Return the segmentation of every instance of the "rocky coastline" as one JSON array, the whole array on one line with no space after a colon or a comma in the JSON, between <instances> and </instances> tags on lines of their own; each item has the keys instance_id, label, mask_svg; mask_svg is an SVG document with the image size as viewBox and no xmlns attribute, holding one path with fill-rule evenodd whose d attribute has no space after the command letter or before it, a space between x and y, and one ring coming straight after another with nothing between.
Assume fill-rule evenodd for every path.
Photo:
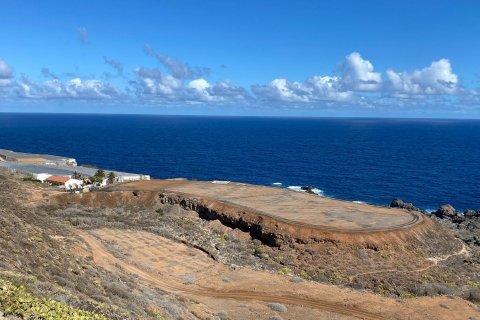
<instances>
[{"instance_id":1,"label":"rocky coastline","mask_svg":"<svg viewBox=\"0 0 480 320\"><path fill-rule=\"evenodd\" d=\"M446 226L454 231L457 238L461 239L465 244L480 247L480 209L476 210L469 209L462 212L456 210L451 204L445 204L439 207L436 211L429 213L419 209L411 203L406 202L398 198L396 198L391 201L390 207L401 208L408 210L421 212L429 216L434 220Z\"/></svg>"}]
</instances>

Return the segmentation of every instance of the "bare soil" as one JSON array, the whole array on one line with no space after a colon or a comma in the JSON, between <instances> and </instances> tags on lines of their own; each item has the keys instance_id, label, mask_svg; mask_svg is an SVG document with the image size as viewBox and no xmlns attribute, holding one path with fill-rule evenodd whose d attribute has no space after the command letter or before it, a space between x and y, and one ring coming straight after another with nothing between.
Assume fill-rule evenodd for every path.
<instances>
[{"instance_id":1,"label":"bare soil","mask_svg":"<svg viewBox=\"0 0 480 320\"><path fill-rule=\"evenodd\" d=\"M279 313L268 309L264 303L274 302L284 304L287 310L281 316L290 319L320 319L324 318L347 319L357 318L366 319L465 319L476 316L478 312L474 309L472 304L458 298L450 299L446 297L415 299L400 301L366 293L360 293L327 285L311 282L291 282L288 277L270 273L250 270L246 268L231 268L216 262L203 252L188 246L147 232L110 229L96 229L89 232L81 231L76 232L85 242L91 253L96 264L112 272L125 272L137 275L141 280L173 293L187 296L204 304L208 309L215 310L219 305L218 300L222 300L222 310L230 319L258 319L259 314L264 317L274 316ZM112 252L121 252L126 258L115 256ZM447 311L441 304L449 305Z\"/></svg>"},{"instance_id":2,"label":"bare soil","mask_svg":"<svg viewBox=\"0 0 480 320\"><path fill-rule=\"evenodd\" d=\"M359 236L358 230L319 232L318 226L314 228L321 236L311 238L310 230L295 238L294 231L306 226L295 224L283 228L282 221L226 202L170 191L180 201L163 201L166 191L150 190L113 190L83 195L58 194L58 190L0 173L0 276L23 284L35 295L52 297L73 306L101 313L113 319L377 319L459 319L480 318L480 311L475 303L480 302L479 283L480 267L478 250L457 240L449 230L423 216L420 223L398 230L371 230ZM172 181L170 187L188 183Z\"/></svg>"}]
</instances>

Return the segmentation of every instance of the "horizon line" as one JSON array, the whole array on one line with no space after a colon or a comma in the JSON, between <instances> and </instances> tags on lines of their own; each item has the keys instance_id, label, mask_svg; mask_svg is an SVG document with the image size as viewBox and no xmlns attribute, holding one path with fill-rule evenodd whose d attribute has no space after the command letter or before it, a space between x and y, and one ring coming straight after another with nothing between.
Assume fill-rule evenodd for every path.
<instances>
[{"instance_id":1,"label":"horizon line","mask_svg":"<svg viewBox=\"0 0 480 320\"><path fill-rule=\"evenodd\" d=\"M181 117L196 117L229 118L280 118L289 119L360 119L399 120L469 120L473 121L480 120L480 117L461 118L435 117L415 117L401 116L397 117L381 116L332 116L310 115L239 115L231 114L233 115L205 114L172 114L164 113L166 114L156 113L127 113L89 112L27 112L29 111L24 112L20 111L16 112L6 111L0 111L0 114L25 115L69 115L112 116L148 116Z\"/></svg>"}]
</instances>

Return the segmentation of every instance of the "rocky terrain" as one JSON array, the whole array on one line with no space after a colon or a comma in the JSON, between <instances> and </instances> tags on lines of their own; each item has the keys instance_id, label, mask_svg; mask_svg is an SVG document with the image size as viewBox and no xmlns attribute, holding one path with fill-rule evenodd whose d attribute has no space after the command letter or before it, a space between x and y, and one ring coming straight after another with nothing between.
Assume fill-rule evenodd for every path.
<instances>
[{"instance_id":1,"label":"rocky terrain","mask_svg":"<svg viewBox=\"0 0 480 320\"><path fill-rule=\"evenodd\" d=\"M467 210L462 213L456 211L452 206L447 204L442 206L436 211L432 213L432 219L433 219L445 225L455 231L455 235L465 243L471 247L476 248L480 247L480 210Z\"/></svg>"},{"instance_id":2,"label":"rocky terrain","mask_svg":"<svg viewBox=\"0 0 480 320\"><path fill-rule=\"evenodd\" d=\"M322 241L307 243L286 238L282 241L267 241L247 228L223 223L217 219L210 219L185 203L170 203L149 195L131 195L103 192L103 196L90 203L59 203L55 195L59 193L53 188L0 172L0 308L5 316L23 319L205 319L381 319L386 318L407 319L473 319L480 316L476 303L480 302L478 237L459 237L461 224L468 233L476 216L460 222L456 214L444 214L440 225L426 216L426 221L436 227L419 237L387 242L360 242Z\"/></svg>"},{"instance_id":3,"label":"rocky terrain","mask_svg":"<svg viewBox=\"0 0 480 320\"><path fill-rule=\"evenodd\" d=\"M425 212L422 213L427 214L434 220L454 231L456 237L461 240L467 245L474 249L480 246L480 209L476 210L469 209L462 212L457 211L454 207L449 204L444 204L435 211L429 214ZM405 202L397 198L392 201L390 206L393 207L402 208L415 211L421 211L411 203Z\"/></svg>"},{"instance_id":4,"label":"rocky terrain","mask_svg":"<svg viewBox=\"0 0 480 320\"><path fill-rule=\"evenodd\" d=\"M91 212L92 222L87 219L83 222L87 228L90 223L95 227L112 225L112 216L106 208L120 212L131 206L138 208L132 211L137 225L145 224L144 229L170 238L194 244L223 263L244 266L281 273L295 275L298 279L302 279L372 291L386 296L399 297L433 296L440 294L455 295L478 302L480 297L479 251L475 248L465 247L450 230L434 222L427 215L421 224L410 231L360 233L324 232L317 230L318 235L315 241L297 237L303 233L298 227L288 234L281 228L274 228L280 224L262 217L260 225L256 224L257 217L238 213L227 206L199 199L187 199L161 192L133 191L111 191L72 197L63 195L55 199L64 206L87 206ZM177 217L172 217L169 211L176 207ZM160 218L151 215L156 211L164 213ZM130 215L118 214L127 219Z\"/></svg>"}]
</instances>

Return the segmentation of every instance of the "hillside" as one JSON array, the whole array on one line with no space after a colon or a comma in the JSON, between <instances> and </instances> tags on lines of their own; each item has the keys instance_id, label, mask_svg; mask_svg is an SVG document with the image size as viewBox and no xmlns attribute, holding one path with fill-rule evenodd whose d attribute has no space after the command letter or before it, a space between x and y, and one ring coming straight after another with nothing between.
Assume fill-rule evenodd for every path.
<instances>
[{"instance_id":1,"label":"hillside","mask_svg":"<svg viewBox=\"0 0 480 320\"><path fill-rule=\"evenodd\" d=\"M457 240L450 230L426 218L433 231L422 238L413 237L394 243L319 241L308 243L286 239L280 243L269 243L246 228L238 228L232 223L225 225L217 219L206 219L197 206L190 206L185 203L161 202L157 192L150 202L139 203L138 196L119 191L91 193L87 206L79 195L59 194L55 189L0 171L0 258L0 311L25 318L57 319L147 319L396 319L466 319L480 316L477 306L479 279L478 250Z\"/></svg>"}]
</instances>

